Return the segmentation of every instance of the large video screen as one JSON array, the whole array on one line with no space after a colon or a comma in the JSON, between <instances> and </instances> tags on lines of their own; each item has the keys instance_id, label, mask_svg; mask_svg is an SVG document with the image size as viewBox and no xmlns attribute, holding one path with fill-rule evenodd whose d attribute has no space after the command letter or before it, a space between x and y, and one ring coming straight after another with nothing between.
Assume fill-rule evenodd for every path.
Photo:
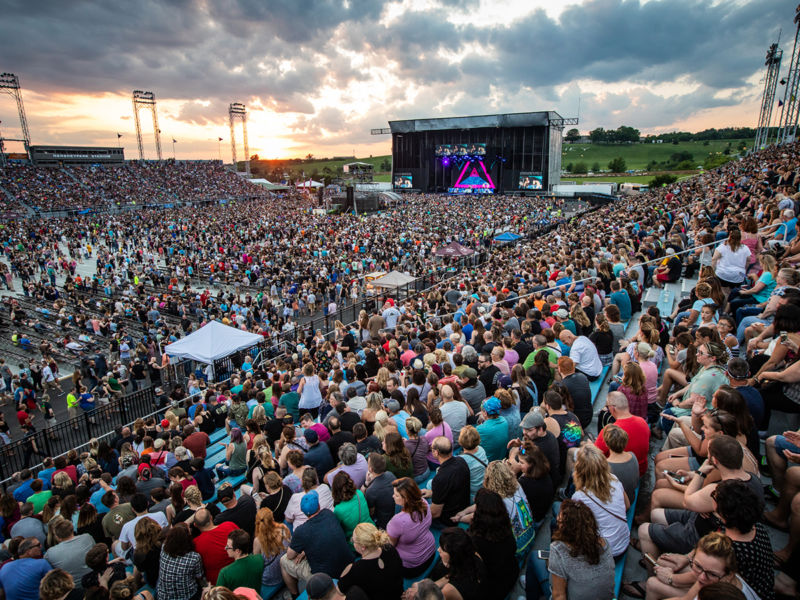
<instances>
[{"instance_id":1,"label":"large video screen","mask_svg":"<svg viewBox=\"0 0 800 600\"><path fill-rule=\"evenodd\" d=\"M394 176L394 189L413 189L413 178L411 174L405 173L396 173Z\"/></svg>"},{"instance_id":2,"label":"large video screen","mask_svg":"<svg viewBox=\"0 0 800 600\"><path fill-rule=\"evenodd\" d=\"M440 144L435 147L435 155L438 157L479 157L486 156L486 143L467 143L465 144Z\"/></svg>"},{"instance_id":3,"label":"large video screen","mask_svg":"<svg viewBox=\"0 0 800 600\"><path fill-rule=\"evenodd\" d=\"M524 190L543 190L543 177L541 174L530 172L521 172L519 175L519 189Z\"/></svg>"}]
</instances>

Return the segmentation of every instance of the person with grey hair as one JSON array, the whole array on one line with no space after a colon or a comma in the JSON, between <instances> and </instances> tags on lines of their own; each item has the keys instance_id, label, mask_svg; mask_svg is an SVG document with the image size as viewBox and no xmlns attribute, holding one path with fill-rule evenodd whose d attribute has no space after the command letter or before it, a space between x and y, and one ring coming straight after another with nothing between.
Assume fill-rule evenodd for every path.
<instances>
[{"instance_id":1,"label":"person with grey hair","mask_svg":"<svg viewBox=\"0 0 800 600\"><path fill-rule=\"evenodd\" d=\"M354 443L348 442L342 444L338 451L339 465L324 475L324 481L331 487L334 477L340 472L344 472L348 474L357 488L361 488L365 483L367 475L368 467L366 458L358 452Z\"/></svg>"},{"instance_id":2,"label":"person with grey hair","mask_svg":"<svg viewBox=\"0 0 800 600\"><path fill-rule=\"evenodd\" d=\"M797 220L793 209L784 209L781 214L781 221L772 232L774 237L767 242L768 248L773 249L777 246L785 246L791 242L797 235Z\"/></svg>"},{"instance_id":3,"label":"person with grey hair","mask_svg":"<svg viewBox=\"0 0 800 600\"><path fill-rule=\"evenodd\" d=\"M477 368L478 354L475 348L471 345L466 345L462 348L461 353L464 361L464 365L474 368Z\"/></svg>"},{"instance_id":4,"label":"person with grey hair","mask_svg":"<svg viewBox=\"0 0 800 600\"><path fill-rule=\"evenodd\" d=\"M610 417L607 421L623 429L628 435L628 441L624 451L633 453L637 458L639 465L639 473L640 477L646 472L650 437L650 429L646 420L638 416L631 414L627 397L622 392L614 391L607 394L606 403ZM604 439L604 429L599 432L598 437L595 442L596 447L607 456L611 453Z\"/></svg>"}]
</instances>

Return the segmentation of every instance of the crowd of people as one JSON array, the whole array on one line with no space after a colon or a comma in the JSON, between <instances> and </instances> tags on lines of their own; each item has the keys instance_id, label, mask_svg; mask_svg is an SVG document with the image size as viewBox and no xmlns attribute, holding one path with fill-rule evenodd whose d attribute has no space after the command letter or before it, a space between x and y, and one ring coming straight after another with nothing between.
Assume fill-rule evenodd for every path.
<instances>
[{"instance_id":1,"label":"crowd of people","mask_svg":"<svg viewBox=\"0 0 800 600\"><path fill-rule=\"evenodd\" d=\"M398 266L415 275L432 269L434 248L454 240L487 253L488 259L407 300L386 296L352 323L337 323L332 332L301 331L293 351L266 362L243 361L229 379L195 372L160 417L139 421L66 456L45 457L41 468L20 470L0 498L4 559L0 579L5 598L167 598L179 600L253 598L267 590L318 598L505 598L521 589L528 598L611 599L615 594L615 564L637 549L649 578L625 582L621 591L631 598L770 598L795 595L800 563L800 432L775 430L781 414L800 413L800 273L795 269L800 146L768 149L673 186L625 199L561 223L550 235L504 246L490 244L494 232L507 228L522 234L550 208L545 204L427 196L410 197L398 212L367 217L315 217L301 207L280 219L291 198L250 201L252 220L214 209L202 215L142 213L135 221L32 223L27 234L11 232L5 255L17 271L36 250L60 269L59 255L84 261L88 244L97 260L99 289L110 280L108 321L82 325L115 338L124 319L138 320L155 346L213 318L258 333L279 323L263 306L289 299L329 303L356 273ZM179 291L210 268L232 272L260 291L249 296ZM679 281L682 275L699 279L670 315L641 304L647 288ZM161 283L154 265L166 260L173 294L149 298L141 280ZM130 348L117 347L120 365L131 371L149 348ZM85 284L71 275L58 294L71 299ZM788 530L786 546L773 549L770 529ZM45 282L29 281L35 294L56 286L44 269ZM531 551L549 533L549 553ZM171 326L164 314L175 308L180 320ZM608 393L596 388L609 373ZM637 513L633 533L626 515Z\"/></svg>"},{"instance_id":2,"label":"crowd of people","mask_svg":"<svg viewBox=\"0 0 800 600\"><path fill-rule=\"evenodd\" d=\"M121 165L102 165L59 167L41 167L12 163L0 170L0 186L16 200L16 205L8 204L5 209L24 213L25 207L41 212L64 210L106 209L123 205L142 205L205 201L246 196L264 196L266 192L227 169L218 161L203 162L167 160L163 161L130 161Z\"/></svg>"}]
</instances>

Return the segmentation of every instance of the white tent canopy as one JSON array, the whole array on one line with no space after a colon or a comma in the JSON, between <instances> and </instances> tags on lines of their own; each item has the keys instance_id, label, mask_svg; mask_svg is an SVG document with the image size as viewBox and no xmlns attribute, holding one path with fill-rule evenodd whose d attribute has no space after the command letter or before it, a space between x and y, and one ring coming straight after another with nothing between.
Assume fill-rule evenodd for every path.
<instances>
[{"instance_id":1,"label":"white tent canopy","mask_svg":"<svg viewBox=\"0 0 800 600\"><path fill-rule=\"evenodd\" d=\"M395 270L372 282L372 285L376 287L387 288L396 288L404 286L410 282L414 281L414 277L404 274Z\"/></svg>"},{"instance_id":2,"label":"white tent canopy","mask_svg":"<svg viewBox=\"0 0 800 600\"><path fill-rule=\"evenodd\" d=\"M325 187L322 183L312 180L305 181L296 183L296 187L301 188L316 188Z\"/></svg>"},{"instance_id":3,"label":"white tent canopy","mask_svg":"<svg viewBox=\"0 0 800 600\"><path fill-rule=\"evenodd\" d=\"M211 321L197 331L165 347L166 353L171 357L194 360L206 364L213 364L215 360L228 356L236 352L253 346L262 341L262 336L224 325L216 321Z\"/></svg>"}]
</instances>

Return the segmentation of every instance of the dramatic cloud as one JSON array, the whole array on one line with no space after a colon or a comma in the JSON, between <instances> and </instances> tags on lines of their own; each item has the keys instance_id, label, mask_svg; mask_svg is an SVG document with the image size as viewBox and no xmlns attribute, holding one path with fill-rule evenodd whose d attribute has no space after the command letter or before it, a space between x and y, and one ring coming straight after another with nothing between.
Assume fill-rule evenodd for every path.
<instances>
[{"instance_id":1,"label":"dramatic cloud","mask_svg":"<svg viewBox=\"0 0 800 600\"><path fill-rule=\"evenodd\" d=\"M354 146L374 148L380 139L369 137L368 129L398 118L552 109L573 116L579 93L582 98L582 130L625 123L645 129L666 128L704 114L710 127L733 124L713 121L713 110L724 106L729 119L741 105L738 125L753 125L756 115L746 113L759 96L764 52L782 26L784 41L791 37L794 4L788 0L571 0L560 3L525 0L272 0L191 0L130 2L87 0L73 2L0 0L0 69L20 75L32 126L43 126L33 137L42 142L104 143L109 135L97 133L133 125L119 115L129 115L131 89L154 90L159 101L161 128L186 140L180 149L191 155L194 141L207 153L227 122L227 105L233 101L245 102L252 113L251 146L266 153L314 151L316 147L350 152ZM78 98L85 104L111 96L104 111L85 106L80 115L95 115L96 122L64 119L59 132L44 98ZM6 123L15 121L11 104L0 99L0 118Z\"/></svg>"}]
</instances>

